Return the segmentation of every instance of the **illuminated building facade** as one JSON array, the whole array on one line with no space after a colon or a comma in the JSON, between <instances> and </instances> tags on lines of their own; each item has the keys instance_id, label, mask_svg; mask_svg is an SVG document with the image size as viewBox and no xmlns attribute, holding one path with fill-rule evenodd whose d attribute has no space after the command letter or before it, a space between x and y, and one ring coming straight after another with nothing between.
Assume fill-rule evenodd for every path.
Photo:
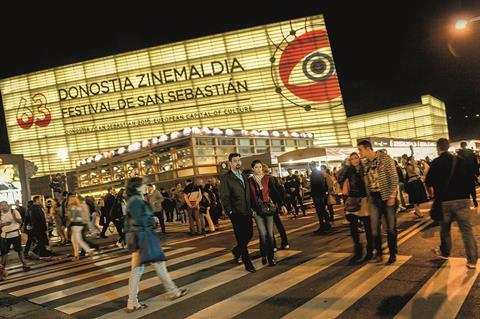
<instances>
[{"instance_id":1,"label":"illuminated building facade","mask_svg":"<svg viewBox=\"0 0 480 319\"><path fill-rule=\"evenodd\" d=\"M440 138L449 138L445 106L444 102L430 95L423 95L419 103L410 104L355 116L348 117L348 124L352 141L352 145L356 145L358 139L373 137L406 139L413 140L421 140L434 141Z\"/></svg>"},{"instance_id":2,"label":"illuminated building facade","mask_svg":"<svg viewBox=\"0 0 480 319\"><path fill-rule=\"evenodd\" d=\"M238 152L244 157L255 154L267 153L280 154L302 148L312 147L314 142L314 135L310 133L235 130L214 128L215 129L205 128L201 129L193 127L165 134L128 145L83 159L77 162L76 174L77 180L77 188L79 192L92 194L104 192L109 186L124 187L124 180L137 176L145 176L147 183L152 183L172 186L177 181L196 176L217 176L222 172L221 163L228 160L228 154Z\"/></svg>"},{"instance_id":3,"label":"illuminated building facade","mask_svg":"<svg viewBox=\"0 0 480 319\"><path fill-rule=\"evenodd\" d=\"M315 144L321 146L351 145L351 140L341 93L323 16L319 15L276 23L120 54L0 80L0 86L12 154L22 154L38 166L38 176L73 170L77 160L157 136L189 127L219 127L232 129L309 132L315 133ZM62 162L59 154L68 155Z\"/></svg>"}]
</instances>

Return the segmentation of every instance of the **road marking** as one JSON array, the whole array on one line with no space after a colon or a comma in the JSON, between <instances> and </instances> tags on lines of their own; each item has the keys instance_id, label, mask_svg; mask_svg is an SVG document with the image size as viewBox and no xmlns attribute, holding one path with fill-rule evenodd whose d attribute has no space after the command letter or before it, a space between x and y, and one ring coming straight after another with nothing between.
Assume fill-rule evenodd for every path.
<instances>
[{"instance_id":1,"label":"road marking","mask_svg":"<svg viewBox=\"0 0 480 319\"><path fill-rule=\"evenodd\" d=\"M128 279L130 274L130 261L129 261L116 268L118 269L125 268L124 272L116 275L112 275L95 281L82 284L69 288L58 291L35 298L29 299L31 301L40 304L46 303L54 300L92 289L94 289L117 282L123 280ZM170 266L192 259L200 257L215 252L222 250L221 248L213 248L202 251L175 258L169 259L166 264ZM72 280L67 279L56 282L44 284L41 288L45 289L56 286L60 286L67 283L84 279L81 275L72 278ZM11 293L17 296L25 295L31 293L28 289ZM116 270L106 269L102 269L92 276L86 277L88 278ZM144 271L147 273L154 271L153 267L149 267ZM34 286L35 291L41 290Z\"/></svg>"},{"instance_id":2,"label":"road marking","mask_svg":"<svg viewBox=\"0 0 480 319\"><path fill-rule=\"evenodd\" d=\"M455 318L480 272L480 260L477 264L477 268L473 270L469 270L466 266L465 258L453 258L451 257L435 273L410 300L400 312L394 317L395 319L414 318L431 318L440 319Z\"/></svg>"},{"instance_id":3,"label":"road marking","mask_svg":"<svg viewBox=\"0 0 480 319\"><path fill-rule=\"evenodd\" d=\"M185 297L171 301L166 299L167 294L164 294L150 298L142 302L146 303L149 306L141 311L128 314L122 309L106 314L96 319L132 319L142 317L177 303L188 299L229 282L250 274L251 273L246 272L243 265L240 265L233 268L185 286L185 288L189 288L190 292ZM286 250L278 252L277 257L279 261L300 253L300 251L290 250ZM265 267L258 258L253 262L256 269L259 270Z\"/></svg>"},{"instance_id":4,"label":"road marking","mask_svg":"<svg viewBox=\"0 0 480 319\"><path fill-rule=\"evenodd\" d=\"M128 285L119 288L103 292L99 294L90 296L58 307L55 309L68 314L72 314L119 298L127 296L129 291L128 289ZM189 275L204 269L208 269L219 264L225 263L227 260L231 260L231 253L230 253L190 265L171 272L170 273L172 280L188 275ZM159 278L157 276L141 281L140 286L140 290L151 288L160 284Z\"/></svg>"},{"instance_id":5,"label":"road marking","mask_svg":"<svg viewBox=\"0 0 480 319\"><path fill-rule=\"evenodd\" d=\"M224 300L202 310L189 317L191 319L201 319L214 318L218 319L227 318L231 318L259 304L273 296L278 294L295 285L324 270L350 255L346 253L335 253L327 252L278 275Z\"/></svg>"},{"instance_id":6,"label":"road marking","mask_svg":"<svg viewBox=\"0 0 480 319\"><path fill-rule=\"evenodd\" d=\"M332 318L336 318L357 301L383 281L387 277L398 269L407 261L412 257L410 256L397 256L397 262L392 265L379 265L374 263L370 263L363 266L331 287L288 314L282 319L306 318L310 319L319 318L325 319Z\"/></svg>"}]
</instances>

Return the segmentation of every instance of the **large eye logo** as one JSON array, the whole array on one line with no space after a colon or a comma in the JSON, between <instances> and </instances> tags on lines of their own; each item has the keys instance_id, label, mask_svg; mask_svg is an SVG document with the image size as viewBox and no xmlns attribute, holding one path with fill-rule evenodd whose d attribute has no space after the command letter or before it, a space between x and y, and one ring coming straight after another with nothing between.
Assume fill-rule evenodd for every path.
<instances>
[{"instance_id":1,"label":"large eye logo","mask_svg":"<svg viewBox=\"0 0 480 319\"><path fill-rule=\"evenodd\" d=\"M327 102L340 96L340 89L326 31L322 29L306 32L299 36L296 35L302 30L291 30L289 36L294 36L293 40L289 41L284 36L284 40L276 46L275 54L271 58L272 66L272 77L276 87L276 92L294 104L304 107L306 110L310 110L311 107L301 102L295 102L283 92L282 87L286 88L291 93L296 97L306 101L319 102ZM281 53L278 64L278 74L275 55L281 51ZM279 75L281 81L276 81L276 74Z\"/></svg>"}]
</instances>

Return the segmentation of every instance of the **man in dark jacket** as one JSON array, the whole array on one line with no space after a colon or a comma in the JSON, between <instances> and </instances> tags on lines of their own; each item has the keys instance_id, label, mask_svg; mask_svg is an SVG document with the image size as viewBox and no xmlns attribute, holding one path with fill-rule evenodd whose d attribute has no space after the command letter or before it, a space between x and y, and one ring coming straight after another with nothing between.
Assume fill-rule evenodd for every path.
<instances>
[{"instance_id":1,"label":"man in dark jacket","mask_svg":"<svg viewBox=\"0 0 480 319\"><path fill-rule=\"evenodd\" d=\"M310 178L311 192L311 196L315 206L316 211L319 221L319 228L313 232L318 234L322 234L331 228L329 216L326 210L326 194L328 190L327 182L325 177L315 162L311 162L310 165L311 173Z\"/></svg>"},{"instance_id":2,"label":"man in dark jacket","mask_svg":"<svg viewBox=\"0 0 480 319\"><path fill-rule=\"evenodd\" d=\"M44 208L42 204L40 196L35 196L33 199L34 202L31 211L30 216L31 220L32 232L37 242L37 244L33 251L36 254L41 257L49 257L53 254L45 248L48 246L49 242L47 235L47 223L45 217L45 213Z\"/></svg>"},{"instance_id":3,"label":"man in dark jacket","mask_svg":"<svg viewBox=\"0 0 480 319\"><path fill-rule=\"evenodd\" d=\"M115 203L115 190L112 186L108 189L108 193L104 198L104 216L101 216L101 220L103 221L103 226L102 230L100 234L100 238L108 238L105 234L108 228L111 221L110 216L111 211Z\"/></svg>"},{"instance_id":4,"label":"man in dark jacket","mask_svg":"<svg viewBox=\"0 0 480 319\"><path fill-rule=\"evenodd\" d=\"M253 265L248 252L248 244L252 237L253 233L253 226L251 204L249 185L248 178L245 173L241 171L241 163L240 154L236 153L230 153L229 158L230 170L221 177L220 189L220 199L226 213L231 220L238 245L234 247L232 251L234 260L237 264L241 255L246 271L253 272L257 271Z\"/></svg>"},{"instance_id":5,"label":"man in dark jacket","mask_svg":"<svg viewBox=\"0 0 480 319\"><path fill-rule=\"evenodd\" d=\"M289 195L289 203L293 206L294 212L294 216L297 217L299 210L298 206L300 206L304 216L306 215L306 211L303 202L301 194L301 185L299 177L295 174L293 174L290 168L286 171L288 172L288 176L286 176L286 186L285 184L286 191Z\"/></svg>"},{"instance_id":6,"label":"man in dark jacket","mask_svg":"<svg viewBox=\"0 0 480 319\"><path fill-rule=\"evenodd\" d=\"M470 179L471 175L468 165L462 157L458 156L456 157L448 152L449 146L449 140L442 138L437 141L437 151L439 155L432 163L426 178L426 183L429 188L430 193L432 196L432 187L436 202L441 200L442 219L440 224L441 228L440 230L441 246L435 249L437 256L443 259L447 259L450 255L452 246L451 231L451 223L456 219L463 239L467 257L467 262L466 266L471 269L476 268L478 257L478 253L476 239L473 232L472 221L472 213L470 209L470 186L466 181Z\"/></svg>"},{"instance_id":7,"label":"man in dark jacket","mask_svg":"<svg viewBox=\"0 0 480 319\"><path fill-rule=\"evenodd\" d=\"M461 148L458 152L458 156L462 158L468 171L470 178L467 182L470 188L470 195L472 198L475 207L478 207L478 204L476 196L476 190L475 181L479 175L479 164L475 155L473 151L467 148L467 142L461 142Z\"/></svg>"}]
</instances>

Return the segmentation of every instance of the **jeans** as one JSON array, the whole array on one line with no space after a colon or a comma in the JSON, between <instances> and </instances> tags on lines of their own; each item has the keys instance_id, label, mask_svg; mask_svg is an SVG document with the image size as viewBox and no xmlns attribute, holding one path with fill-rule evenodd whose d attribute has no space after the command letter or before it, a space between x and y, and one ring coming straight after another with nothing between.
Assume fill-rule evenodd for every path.
<instances>
[{"instance_id":1,"label":"jeans","mask_svg":"<svg viewBox=\"0 0 480 319\"><path fill-rule=\"evenodd\" d=\"M367 241L367 248L366 246L367 255L371 255L373 250L373 244L372 231L371 224L369 216L358 216L354 214L346 214L346 218L350 223L350 232L355 246L359 246L361 244L360 239L358 228L358 222L360 221L364 225L366 241Z\"/></svg>"},{"instance_id":2,"label":"jeans","mask_svg":"<svg viewBox=\"0 0 480 319\"><path fill-rule=\"evenodd\" d=\"M165 221L163 211L158 211L154 213L155 215L158 219L160 224L162 234L166 232L165 227Z\"/></svg>"},{"instance_id":3,"label":"jeans","mask_svg":"<svg viewBox=\"0 0 480 319\"><path fill-rule=\"evenodd\" d=\"M131 270L129 278L129 291L127 308L131 309L140 306L138 299L139 285L142 275L144 271L144 266L140 264L140 255L138 251L132 253L131 266ZM180 291L172 280L167 270L165 261L151 263L162 283L171 296L176 296Z\"/></svg>"},{"instance_id":4,"label":"jeans","mask_svg":"<svg viewBox=\"0 0 480 319\"><path fill-rule=\"evenodd\" d=\"M114 219L113 222L119 235L118 243L121 243L125 244L125 236L123 232L124 220L122 219Z\"/></svg>"},{"instance_id":5,"label":"jeans","mask_svg":"<svg viewBox=\"0 0 480 319\"><path fill-rule=\"evenodd\" d=\"M234 231L235 237L238 244L232 249L233 254L237 257L241 256L244 263L245 267L251 266L251 261L247 246L250 241L253 235L253 222L251 216L247 216L237 213L233 213L228 217L230 217Z\"/></svg>"},{"instance_id":6,"label":"jeans","mask_svg":"<svg viewBox=\"0 0 480 319\"><path fill-rule=\"evenodd\" d=\"M92 250L84 240L83 241L82 232L84 226L80 226L75 225L71 226L72 230L72 235L71 239L72 245L74 252L74 256L78 258L80 249L81 247L84 251L88 252Z\"/></svg>"},{"instance_id":7,"label":"jeans","mask_svg":"<svg viewBox=\"0 0 480 319\"><path fill-rule=\"evenodd\" d=\"M441 229L440 233L441 237L441 251L444 256L449 256L451 251L452 244L451 233L451 224L455 219L457 222L463 239L468 262L472 264L476 264L478 258L478 254L476 240L474 236L471 222L470 199L464 199L460 200L445 201L442 204L443 219L441 223Z\"/></svg>"},{"instance_id":8,"label":"jeans","mask_svg":"<svg viewBox=\"0 0 480 319\"><path fill-rule=\"evenodd\" d=\"M397 240L396 217L396 210L395 205L391 206L387 206L387 201L382 200L380 193L371 193L368 202L369 211L373 238L376 251L378 255L382 255L382 234L381 232L382 216L384 216L387 230L387 239L390 255L395 257L397 248Z\"/></svg>"},{"instance_id":9,"label":"jeans","mask_svg":"<svg viewBox=\"0 0 480 319\"><path fill-rule=\"evenodd\" d=\"M24 254L26 257L29 253L31 246L34 244L35 240L35 236L31 229L26 231L27 237L27 241L24 248Z\"/></svg>"},{"instance_id":10,"label":"jeans","mask_svg":"<svg viewBox=\"0 0 480 319\"><path fill-rule=\"evenodd\" d=\"M278 231L280 235L281 239L281 246L284 247L288 245L288 240L286 232L281 220L278 212L276 212L273 216L273 220ZM275 237L273 237L274 239L274 247L276 247L275 241Z\"/></svg>"},{"instance_id":11,"label":"jeans","mask_svg":"<svg viewBox=\"0 0 480 319\"><path fill-rule=\"evenodd\" d=\"M330 219L325 207L326 205L326 200L325 196L312 196L312 197L316 211L317 216L319 220L320 226L321 229L330 228Z\"/></svg>"},{"instance_id":12,"label":"jeans","mask_svg":"<svg viewBox=\"0 0 480 319\"><path fill-rule=\"evenodd\" d=\"M273 215L269 216L261 216L256 213L255 217L257 228L259 233L260 243L260 249L262 257L266 257L270 260L273 260L274 254L274 245L273 222Z\"/></svg>"}]
</instances>

